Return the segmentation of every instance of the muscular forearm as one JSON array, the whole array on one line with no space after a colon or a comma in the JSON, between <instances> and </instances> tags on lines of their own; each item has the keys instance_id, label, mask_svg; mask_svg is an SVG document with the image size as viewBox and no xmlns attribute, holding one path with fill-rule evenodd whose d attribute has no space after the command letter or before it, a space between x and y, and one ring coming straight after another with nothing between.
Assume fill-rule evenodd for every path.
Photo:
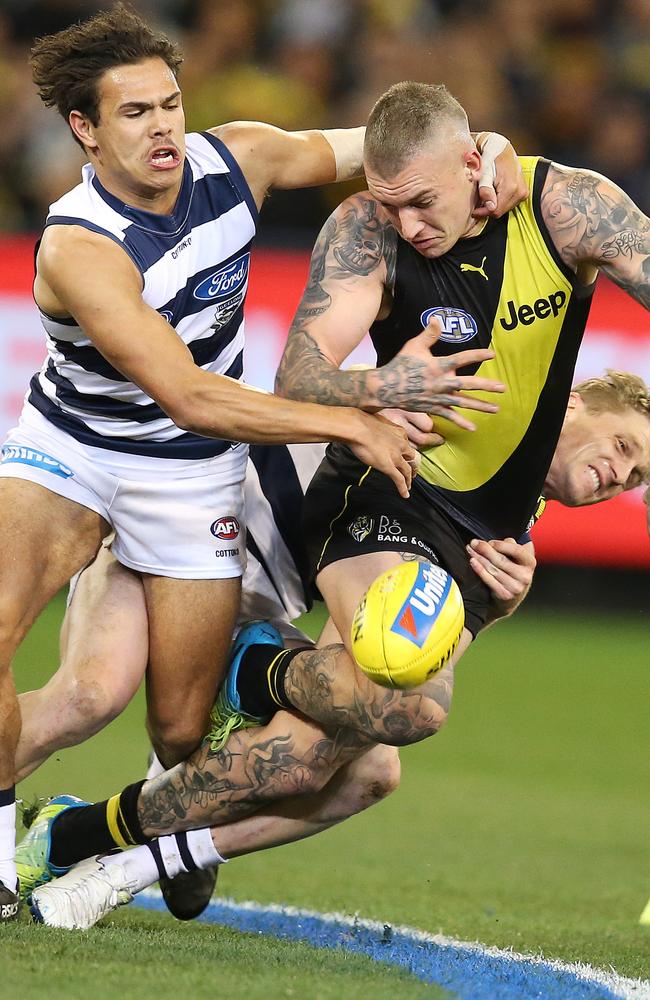
<instances>
[{"instance_id":1,"label":"muscular forearm","mask_svg":"<svg viewBox=\"0 0 650 1000\"><path fill-rule=\"evenodd\" d=\"M308 331L294 326L276 374L275 389L277 394L287 399L302 400L332 406L354 406L363 409L379 408L368 385L370 373L377 369L351 370L342 370L325 357Z\"/></svg>"},{"instance_id":2,"label":"muscular forearm","mask_svg":"<svg viewBox=\"0 0 650 1000\"><path fill-rule=\"evenodd\" d=\"M300 403L278 397L241 384L225 376L210 376L199 384L170 415L179 426L194 433L236 441L271 444L334 441L353 443L358 440L362 415L350 409L339 410L310 403Z\"/></svg>"},{"instance_id":3,"label":"muscular forearm","mask_svg":"<svg viewBox=\"0 0 650 1000\"><path fill-rule=\"evenodd\" d=\"M294 329L276 376L275 389L278 394L288 399L305 400L330 406L354 406L369 412L375 412L387 406L414 409L418 404L428 406L431 400L423 396L426 363L409 358L397 357L387 365L379 368L341 370L324 356L307 330Z\"/></svg>"}]
</instances>

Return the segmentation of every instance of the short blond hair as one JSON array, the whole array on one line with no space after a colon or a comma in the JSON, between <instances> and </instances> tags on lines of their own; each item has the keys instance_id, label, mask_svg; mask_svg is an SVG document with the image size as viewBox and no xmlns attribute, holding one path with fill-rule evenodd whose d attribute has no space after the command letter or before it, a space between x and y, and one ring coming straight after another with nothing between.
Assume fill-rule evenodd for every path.
<instances>
[{"instance_id":1,"label":"short blond hair","mask_svg":"<svg viewBox=\"0 0 650 1000\"><path fill-rule=\"evenodd\" d=\"M626 409L632 409L650 418L650 390L642 378L636 375L607 368L605 375L588 379L575 386L573 391L577 392L584 401L589 412L596 413L607 411L620 412Z\"/></svg>"},{"instance_id":2,"label":"short blond hair","mask_svg":"<svg viewBox=\"0 0 650 1000\"><path fill-rule=\"evenodd\" d=\"M427 140L433 140L451 126L470 137L469 128L466 112L443 84L435 85L406 81L394 85L378 99L371 111L366 128L364 148L364 160L372 168L382 171L397 172L413 154L419 151Z\"/></svg>"}]
</instances>

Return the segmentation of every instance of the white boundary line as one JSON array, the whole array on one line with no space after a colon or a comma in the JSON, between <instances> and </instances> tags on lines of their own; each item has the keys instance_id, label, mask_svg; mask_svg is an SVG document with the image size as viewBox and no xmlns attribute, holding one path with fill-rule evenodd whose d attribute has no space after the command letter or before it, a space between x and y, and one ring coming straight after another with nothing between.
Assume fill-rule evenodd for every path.
<instances>
[{"instance_id":1,"label":"white boundary line","mask_svg":"<svg viewBox=\"0 0 650 1000\"><path fill-rule=\"evenodd\" d=\"M520 954L511 949L504 949L475 942L463 942L441 934L434 934L406 926L389 925L376 921L337 912L327 913L277 904L262 905L254 901L238 902L232 899L215 897L206 914L206 919L211 923L225 922L228 914L233 915L283 918L296 926L296 936L306 940L307 936L300 929L300 921L314 920L322 924L371 932L376 935L378 941L385 941L388 931L391 940L396 934L414 944L427 945L465 955L469 958L490 958L506 964L514 964L537 968L541 974L545 971L575 978L580 983L603 987L612 996L626 1000L650 1000L650 981L624 977L617 974L613 968L611 972L582 963L571 963L545 958L540 955ZM137 895L135 903L142 898L145 905L149 902L155 906L163 901L158 889L149 889Z\"/></svg>"}]
</instances>

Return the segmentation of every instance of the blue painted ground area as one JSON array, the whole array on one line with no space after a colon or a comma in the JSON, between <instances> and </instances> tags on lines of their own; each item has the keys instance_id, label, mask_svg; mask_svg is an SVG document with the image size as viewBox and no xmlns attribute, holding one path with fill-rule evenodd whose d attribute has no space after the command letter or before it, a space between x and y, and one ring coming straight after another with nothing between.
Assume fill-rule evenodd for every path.
<instances>
[{"instance_id":1,"label":"blue painted ground area","mask_svg":"<svg viewBox=\"0 0 650 1000\"><path fill-rule=\"evenodd\" d=\"M453 992L462 1000L619 1000L626 993L610 989L604 984L592 981L569 968L552 963L454 942L440 943L424 933L343 917L339 918L287 908L235 903L227 900L214 900L199 920L251 933L262 933L285 939L299 940L318 948L342 949L369 956L376 961L402 967L424 982L440 985ZM164 904L158 895L138 895L136 903L149 909L164 910Z\"/></svg>"}]
</instances>

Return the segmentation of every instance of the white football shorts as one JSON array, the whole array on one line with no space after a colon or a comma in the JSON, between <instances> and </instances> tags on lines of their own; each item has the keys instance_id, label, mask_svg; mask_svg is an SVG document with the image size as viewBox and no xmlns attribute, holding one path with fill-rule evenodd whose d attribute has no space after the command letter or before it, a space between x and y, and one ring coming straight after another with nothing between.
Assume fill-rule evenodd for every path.
<instances>
[{"instance_id":1,"label":"white football shorts","mask_svg":"<svg viewBox=\"0 0 650 1000\"><path fill-rule=\"evenodd\" d=\"M25 405L18 427L9 432L0 456L0 476L28 480L99 513L113 528L116 535L111 548L120 563L136 571L181 579L221 579L241 576L246 564L246 543L243 500L243 487L248 450L246 445L237 444L218 457L193 461L134 455L87 446L54 426L29 404Z\"/></svg>"}]
</instances>

